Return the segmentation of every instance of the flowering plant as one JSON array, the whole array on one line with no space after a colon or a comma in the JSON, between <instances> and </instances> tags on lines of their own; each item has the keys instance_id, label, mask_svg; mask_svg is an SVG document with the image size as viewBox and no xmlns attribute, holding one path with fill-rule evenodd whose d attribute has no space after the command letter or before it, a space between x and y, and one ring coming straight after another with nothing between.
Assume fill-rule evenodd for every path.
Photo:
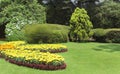
<instances>
[{"instance_id":1,"label":"flowering plant","mask_svg":"<svg viewBox=\"0 0 120 74\"><path fill-rule=\"evenodd\" d=\"M27 44L29 45L18 46L17 49L21 49L30 50L34 50L32 51L37 50L43 52L63 52L67 51L67 47L63 45L59 44Z\"/></svg>"}]
</instances>

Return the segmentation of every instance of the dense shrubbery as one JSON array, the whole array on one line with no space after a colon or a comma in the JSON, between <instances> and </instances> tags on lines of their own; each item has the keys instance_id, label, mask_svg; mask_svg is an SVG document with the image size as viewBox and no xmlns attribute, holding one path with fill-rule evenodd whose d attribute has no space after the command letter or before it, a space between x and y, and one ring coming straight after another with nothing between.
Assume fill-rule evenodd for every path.
<instances>
[{"instance_id":1,"label":"dense shrubbery","mask_svg":"<svg viewBox=\"0 0 120 74\"><path fill-rule=\"evenodd\" d=\"M94 32L93 37L96 41L101 42L105 42L105 35L106 33L104 29L98 28L100 29L94 29L93 32Z\"/></svg>"},{"instance_id":2,"label":"dense shrubbery","mask_svg":"<svg viewBox=\"0 0 120 74\"><path fill-rule=\"evenodd\" d=\"M81 9L77 7L71 17L70 22L70 37L71 41L79 41L77 42L81 41L85 41L90 39L89 38L93 35L92 34L91 30L93 26L92 25L91 20L90 22L90 18L87 14L87 11L85 9Z\"/></svg>"},{"instance_id":3,"label":"dense shrubbery","mask_svg":"<svg viewBox=\"0 0 120 74\"><path fill-rule=\"evenodd\" d=\"M68 33L69 29L68 31L69 27L55 24L34 24L32 25L27 25L24 29L26 37L26 41L29 43L54 43L67 42L68 40Z\"/></svg>"},{"instance_id":4,"label":"dense shrubbery","mask_svg":"<svg viewBox=\"0 0 120 74\"><path fill-rule=\"evenodd\" d=\"M5 8L1 10L0 15L1 18L0 19L1 19L0 22L1 25L6 25L6 27L5 31L7 40L11 41L12 40L24 40L24 34L21 30L26 24L39 23L45 23L46 21L46 19L45 8L41 5L37 3L37 0L18 0L14 1L11 1L11 4L7 5L9 6L3 7Z\"/></svg>"},{"instance_id":5,"label":"dense shrubbery","mask_svg":"<svg viewBox=\"0 0 120 74\"><path fill-rule=\"evenodd\" d=\"M107 42L120 43L120 30L113 30L109 31L106 35L106 40Z\"/></svg>"},{"instance_id":6,"label":"dense shrubbery","mask_svg":"<svg viewBox=\"0 0 120 74\"><path fill-rule=\"evenodd\" d=\"M107 42L120 43L120 29L94 29L94 31L93 29L94 33L93 37L96 41L101 42Z\"/></svg>"}]
</instances>

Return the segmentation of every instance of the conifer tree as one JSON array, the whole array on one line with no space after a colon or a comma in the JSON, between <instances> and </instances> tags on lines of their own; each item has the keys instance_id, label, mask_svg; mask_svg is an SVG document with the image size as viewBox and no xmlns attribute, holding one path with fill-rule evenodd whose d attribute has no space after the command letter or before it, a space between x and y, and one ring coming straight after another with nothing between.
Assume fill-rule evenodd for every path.
<instances>
[{"instance_id":1,"label":"conifer tree","mask_svg":"<svg viewBox=\"0 0 120 74\"><path fill-rule=\"evenodd\" d=\"M87 11L85 9L81 8L81 9L77 7L73 13L70 20L70 39L73 41L84 41L88 40L91 36L92 34L91 30L93 26L91 20L90 22L90 18L87 14Z\"/></svg>"}]
</instances>

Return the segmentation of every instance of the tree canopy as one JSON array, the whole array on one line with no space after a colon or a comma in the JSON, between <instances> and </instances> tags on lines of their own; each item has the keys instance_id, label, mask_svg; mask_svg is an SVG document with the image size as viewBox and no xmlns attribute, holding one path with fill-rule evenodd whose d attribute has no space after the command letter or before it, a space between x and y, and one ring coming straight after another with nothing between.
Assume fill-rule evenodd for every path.
<instances>
[{"instance_id":1,"label":"tree canopy","mask_svg":"<svg viewBox=\"0 0 120 74\"><path fill-rule=\"evenodd\" d=\"M5 34L6 32L6 38L9 40L13 40L11 39L16 40L18 40L10 37L13 37L20 39L24 37L21 37L23 33L21 30L26 24L39 23L45 23L46 21L46 16L45 9L42 5L38 4L37 0L13 0L9 2L11 3L10 4L6 6L2 9L1 10L0 14L1 18L0 24L2 25L6 25ZM1 3L5 2L5 3L8 1L2 1ZM14 37L16 36L17 36L19 37Z\"/></svg>"}]
</instances>

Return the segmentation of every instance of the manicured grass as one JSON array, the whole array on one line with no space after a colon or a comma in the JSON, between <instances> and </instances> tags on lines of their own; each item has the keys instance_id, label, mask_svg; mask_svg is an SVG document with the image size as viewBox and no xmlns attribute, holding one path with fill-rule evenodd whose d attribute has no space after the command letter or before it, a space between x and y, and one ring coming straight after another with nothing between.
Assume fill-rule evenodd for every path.
<instances>
[{"instance_id":1,"label":"manicured grass","mask_svg":"<svg viewBox=\"0 0 120 74\"><path fill-rule=\"evenodd\" d=\"M0 59L0 74L120 74L120 44L104 43L96 43L92 42L88 43L76 43L71 42L67 43L62 43L68 47L68 52L62 53L58 53L61 55L65 58L65 62L67 63L67 68L64 70L50 71L42 70L38 70L25 67L21 66L18 66L7 62L3 59Z\"/></svg>"}]
</instances>

